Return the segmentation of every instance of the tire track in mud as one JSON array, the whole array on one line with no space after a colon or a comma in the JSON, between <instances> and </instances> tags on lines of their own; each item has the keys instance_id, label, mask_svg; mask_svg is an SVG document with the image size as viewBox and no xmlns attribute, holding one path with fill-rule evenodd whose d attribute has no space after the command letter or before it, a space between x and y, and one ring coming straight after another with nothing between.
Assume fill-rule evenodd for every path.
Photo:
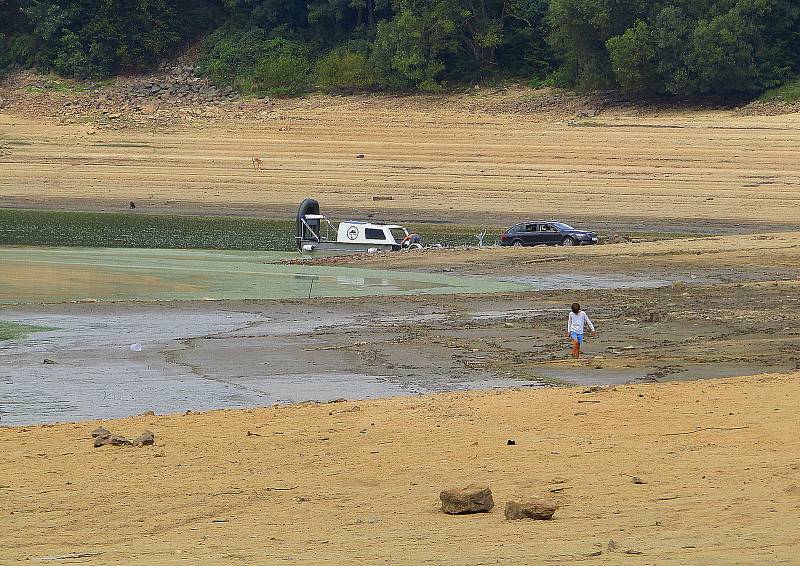
<instances>
[{"instance_id":1,"label":"tire track in mud","mask_svg":"<svg viewBox=\"0 0 800 566\"><path fill-rule=\"evenodd\" d=\"M237 377L247 377L233 375L226 379L212 376L204 372L200 366L181 359L182 354L195 349L196 343L203 340L242 338L246 336L231 335L232 332L238 332L251 329L264 323L264 320L250 321L239 329L227 330L202 336L186 338L178 338L174 340L184 346L180 349L165 349L159 351L165 362L188 370L192 374L204 380L210 381L229 386L235 389L263 396L269 396L270 392L235 381ZM253 337L265 338L268 336L259 334L246 337Z\"/></svg>"}]
</instances>

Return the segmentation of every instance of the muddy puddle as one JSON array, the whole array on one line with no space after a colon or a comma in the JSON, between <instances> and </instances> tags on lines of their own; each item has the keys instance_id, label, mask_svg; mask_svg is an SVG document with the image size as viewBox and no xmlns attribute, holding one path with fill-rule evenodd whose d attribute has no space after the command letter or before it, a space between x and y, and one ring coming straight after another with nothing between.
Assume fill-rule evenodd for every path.
<instances>
[{"instance_id":1,"label":"muddy puddle","mask_svg":"<svg viewBox=\"0 0 800 566\"><path fill-rule=\"evenodd\" d=\"M156 370L128 371L120 373L118 369L109 367L66 377L56 371L22 383L10 377L0 378L0 427L45 423L118 418L139 414L151 410L158 414L181 413L188 410L197 411L259 407L308 401L358 400L415 395L435 392L531 386L543 386L539 381L502 379L450 384L440 390L405 386L392 380L393 376L330 373L313 375L258 376L234 377L222 381L205 379L193 375L163 373ZM116 375L108 373L113 369Z\"/></svg>"},{"instance_id":2,"label":"muddy puddle","mask_svg":"<svg viewBox=\"0 0 800 566\"><path fill-rule=\"evenodd\" d=\"M47 373L39 373L34 379L21 383L8 376L0 381L0 424L8 426L39 423L118 418L153 410L159 414L218 409L253 407L310 400L327 401L341 398L358 399L411 395L417 392L404 390L381 377L352 374L337 375L333 374L293 376L253 376L233 378L225 381L211 380L189 374L164 372L157 368L133 367L123 371L115 366L65 374L57 370Z\"/></svg>"},{"instance_id":3,"label":"muddy puddle","mask_svg":"<svg viewBox=\"0 0 800 566\"><path fill-rule=\"evenodd\" d=\"M775 285L761 288L733 287L723 294L699 287L690 294L657 289L673 283L666 277L548 275L501 280L491 278L270 263L286 254L169 250L51 249L0 248L0 303L29 302L34 304L0 307L0 321L42 330L14 340L0 341L0 426L119 417L150 411L162 413L250 407L312 400L359 399L498 387L538 386L551 383L604 384L744 375L797 365L787 302L798 300L791 289ZM602 333L586 345L586 362L562 363L568 355L562 327L572 292L537 300L537 293L489 296L485 293L553 288L597 289L585 299ZM303 298L332 297L329 301L256 303L236 299ZM369 295L440 295L386 301ZM654 310L665 314L661 323L647 321ZM235 300L216 302L182 302L202 298ZM130 302L175 299L164 303Z\"/></svg>"}]
</instances>

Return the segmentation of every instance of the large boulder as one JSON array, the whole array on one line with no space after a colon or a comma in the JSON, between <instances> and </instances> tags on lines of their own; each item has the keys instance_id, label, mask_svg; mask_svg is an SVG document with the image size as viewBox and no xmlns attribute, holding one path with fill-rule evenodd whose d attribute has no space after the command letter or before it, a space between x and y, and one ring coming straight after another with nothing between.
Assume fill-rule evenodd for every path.
<instances>
[{"instance_id":1,"label":"large boulder","mask_svg":"<svg viewBox=\"0 0 800 566\"><path fill-rule=\"evenodd\" d=\"M536 499L525 502L507 501L505 508L505 516L507 520L533 519L544 520L551 520L558 507L556 503L548 499Z\"/></svg>"},{"instance_id":2,"label":"large boulder","mask_svg":"<svg viewBox=\"0 0 800 566\"><path fill-rule=\"evenodd\" d=\"M488 512L494 507L491 489L487 487L468 486L464 488L457 488L441 491L440 498L443 512L449 514L466 514Z\"/></svg>"}]
</instances>

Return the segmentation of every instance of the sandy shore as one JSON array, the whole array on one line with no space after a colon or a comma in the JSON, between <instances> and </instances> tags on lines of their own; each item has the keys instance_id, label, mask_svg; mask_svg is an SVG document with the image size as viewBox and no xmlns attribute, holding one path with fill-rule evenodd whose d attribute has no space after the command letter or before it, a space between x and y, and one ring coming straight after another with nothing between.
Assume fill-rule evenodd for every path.
<instances>
[{"instance_id":1,"label":"sandy shore","mask_svg":"<svg viewBox=\"0 0 800 566\"><path fill-rule=\"evenodd\" d=\"M800 491L798 418L799 374L683 383L623 386L588 394L577 388L474 393L170 416L144 416L103 423L114 432L133 436L148 428L157 436L154 447L92 447L90 433L97 422L0 430L1 563L6 564L78 555L83 558L58 563L97 564L527 564L572 563L701 564L794 564L799 541ZM439 490L475 482L491 486L497 506L491 514L461 517L446 516L438 511ZM501 511L506 500L545 495L562 504L553 522L506 522ZM647 483L633 484L632 475Z\"/></svg>"}]
</instances>

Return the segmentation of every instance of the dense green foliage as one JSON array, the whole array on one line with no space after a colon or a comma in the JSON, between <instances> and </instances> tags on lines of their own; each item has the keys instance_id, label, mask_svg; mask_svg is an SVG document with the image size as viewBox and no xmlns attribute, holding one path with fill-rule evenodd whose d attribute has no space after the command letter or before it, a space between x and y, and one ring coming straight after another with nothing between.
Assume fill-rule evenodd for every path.
<instances>
[{"instance_id":1,"label":"dense green foliage","mask_svg":"<svg viewBox=\"0 0 800 566\"><path fill-rule=\"evenodd\" d=\"M293 95L318 88L331 91L420 89L431 91L490 78L513 78L539 83L544 81L584 89L613 88L632 93L675 96L754 95L779 86L800 74L800 3L796 0L207 0L184 2L173 0L0 0L0 69L33 65L69 76L96 77L149 67L192 39L206 33L200 53L198 70L219 85L232 85L244 93Z\"/></svg>"},{"instance_id":2,"label":"dense green foliage","mask_svg":"<svg viewBox=\"0 0 800 566\"><path fill-rule=\"evenodd\" d=\"M181 2L177 0L0 0L0 49L0 66L8 67L14 65L28 66L34 64L41 68L78 78L103 77L126 71L144 69L154 64L159 58L208 27L215 24L224 12L215 0Z\"/></svg>"},{"instance_id":3,"label":"dense green foliage","mask_svg":"<svg viewBox=\"0 0 800 566\"><path fill-rule=\"evenodd\" d=\"M550 18L553 29L552 42L563 61L562 76L566 81L586 88L619 87L630 92L692 96L714 94L748 94L762 91L786 80L800 71L800 5L793 0L551 0Z\"/></svg>"},{"instance_id":4,"label":"dense green foliage","mask_svg":"<svg viewBox=\"0 0 800 566\"><path fill-rule=\"evenodd\" d=\"M15 66L29 67L33 62L33 47L28 22L21 10L20 6L16 0L0 0L0 77L4 74L6 70Z\"/></svg>"},{"instance_id":5,"label":"dense green foliage","mask_svg":"<svg viewBox=\"0 0 800 566\"><path fill-rule=\"evenodd\" d=\"M137 213L101 213L0 209L0 245L70 246L91 247L266 250L295 251L295 219L267 219L259 218L159 215L149 215ZM426 242L450 245L474 244L476 240L473 235L484 229L469 225L436 224L412 225L406 227L422 235Z\"/></svg>"},{"instance_id":6,"label":"dense green foliage","mask_svg":"<svg viewBox=\"0 0 800 566\"><path fill-rule=\"evenodd\" d=\"M777 88L766 91L761 97L762 100L767 101L772 101L776 100L791 103L800 101L800 77L788 82Z\"/></svg>"},{"instance_id":7,"label":"dense green foliage","mask_svg":"<svg viewBox=\"0 0 800 566\"><path fill-rule=\"evenodd\" d=\"M311 67L308 47L303 43L279 37L272 37L261 28L253 26L242 30L232 26L225 26L214 33L206 41L199 60L198 71L207 76L218 86L233 85L240 91L256 94L300 94L311 86Z\"/></svg>"}]
</instances>

